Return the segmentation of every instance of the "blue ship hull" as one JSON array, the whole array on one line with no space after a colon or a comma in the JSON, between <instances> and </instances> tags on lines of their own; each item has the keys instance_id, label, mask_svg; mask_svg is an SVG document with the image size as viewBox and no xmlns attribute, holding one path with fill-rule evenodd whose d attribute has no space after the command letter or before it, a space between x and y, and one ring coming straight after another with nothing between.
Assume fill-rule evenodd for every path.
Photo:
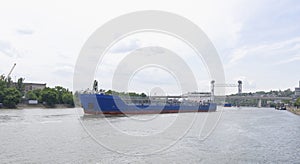
<instances>
[{"instance_id":1,"label":"blue ship hull","mask_svg":"<svg viewBox=\"0 0 300 164\"><path fill-rule=\"evenodd\" d=\"M80 97L81 104L83 108L85 113L90 114L108 114L112 115L121 114L151 114L168 113L191 112L211 112L216 111L217 107L216 103L199 104L195 104L191 105L187 104L175 104L157 105L131 104L126 104L120 97L116 96L100 94L81 94Z\"/></svg>"},{"instance_id":2,"label":"blue ship hull","mask_svg":"<svg viewBox=\"0 0 300 164\"><path fill-rule=\"evenodd\" d=\"M228 103L226 103L225 102L224 107L232 107L232 104Z\"/></svg>"}]
</instances>

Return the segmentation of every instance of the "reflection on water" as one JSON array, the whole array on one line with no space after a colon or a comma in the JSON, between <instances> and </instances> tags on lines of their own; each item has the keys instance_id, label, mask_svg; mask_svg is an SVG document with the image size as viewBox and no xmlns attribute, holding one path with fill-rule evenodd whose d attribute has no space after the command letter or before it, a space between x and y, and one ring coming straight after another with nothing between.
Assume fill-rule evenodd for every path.
<instances>
[{"instance_id":1,"label":"reflection on water","mask_svg":"<svg viewBox=\"0 0 300 164\"><path fill-rule=\"evenodd\" d=\"M95 119L95 118L99 119L110 118L112 119L120 117L128 117L125 115L120 115L122 114L116 115L107 115L109 114L103 115L99 114L95 115L88 114L84 114L79 117L83 120Z\"/></svg>"},{"instance_id":2,"label":"reflection on water","mask_svg":"<svg viewBox=\"0 0 300 164\"><path fill-rule=\"evenodd\" d=\"M119 154L111 151L96 143L81 125L87 125L89 129L100 130L95 133L97 138L108 137L112 140L123 140L105 126L104 122L108 121L114 126L122 128L126 132L139 136L155 133L165 125L171 124L180 114L171 114L155 116L156 120L155 124L149 124L145 127L135 124L132 120L142 120L153 119L154 115L146 115L123 117L125 116L115 117L105 116L84 115L81 109L36 109L14 110L0 110L0 155L1 163L110 163L166 163L172 161L178 163L281 163L296 163L300 161L300 117L285 111L263 108L244 108L238 109L232 108L224 109L219 123L216 128L207 139L203 141L199 140L197 133L192 133L193 129L173 146L162 152L148 156L136 156ZM146 140L145 146L141 147L136 145L129 147L130 151L135 152L141 152L151 149L157 145L160 141L167 142L173 139L172 136L163 136L158 139L156 138L151 141ZM197 113L201 117L207 115L204 113ZM127 147L122 147L125 151Z\"/></svg>"}]
</instances>

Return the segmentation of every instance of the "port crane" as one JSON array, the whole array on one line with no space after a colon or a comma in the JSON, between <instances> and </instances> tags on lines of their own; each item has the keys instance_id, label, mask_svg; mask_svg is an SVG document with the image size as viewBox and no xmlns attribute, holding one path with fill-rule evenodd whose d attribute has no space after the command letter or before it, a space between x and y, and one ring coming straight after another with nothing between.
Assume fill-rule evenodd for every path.
<instances>
[{"instance_id":1,"label":"port crane","mask_svg":"<svg viewBox=\"0 0 300 164\"><path fill-rule=\"evenodd\" d=\"M16 63L14 63L14 64L7 76L7 79L9 79L11 74L14 69L16 65Z\"/></svg>"}]
</instances>

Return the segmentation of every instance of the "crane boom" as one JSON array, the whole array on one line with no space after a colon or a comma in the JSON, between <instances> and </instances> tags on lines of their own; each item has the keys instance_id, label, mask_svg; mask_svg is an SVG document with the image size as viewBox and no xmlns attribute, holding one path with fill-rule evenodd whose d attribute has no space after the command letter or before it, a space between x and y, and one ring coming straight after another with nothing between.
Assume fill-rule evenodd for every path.
<instances>
[{"instance_id":1,"label":"crane boom","mask_svg":"<svg viewBox=\"0 0 300 164\"><path fill-rule=\"evenodd\" d=\"M9 78L16 65L16 63L14 63L14 64L7 76L7 78Z\"/></svg>"}]
</instances>

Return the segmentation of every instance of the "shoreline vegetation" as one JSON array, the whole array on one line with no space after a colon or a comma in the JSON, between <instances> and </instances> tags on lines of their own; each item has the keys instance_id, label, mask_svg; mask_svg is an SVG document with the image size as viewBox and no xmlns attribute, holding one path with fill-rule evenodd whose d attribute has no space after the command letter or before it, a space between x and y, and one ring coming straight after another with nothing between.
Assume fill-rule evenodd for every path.
<instances>
[{"instance_id":1,"label":"shoreline vegetation","mask_svg":"<svg viewBox=\"0 0 300 164\"><path fill-rule=\"evenodd\" d=\"M4 107L0 108L0 110L13 110L11 109L16 110L31 109L71 109L76 107L72 107L68 105L62 104L58 104L52 107L48 107L42 104L37 104L33 105L27 104L19 104L14 108L10 108Z\"/></svg>"},{"instance_id":2,"label":"shoreline vegetation","mask_svg":"<svg viewBox=\"0 0 300 164\"><path fill-rule=\"evenodd\" d=\"M288 110L288 111L295 114L300 116L300 108L294 107L290 107L286 109Z\"/></svg>"},{"instance_id":3,"label":"shoreline vegetation","mask_svg":"<svg viewBox=\"0 0 300 164\"><path fill-rule=\"evenodd\" d=\"M6 78L3 74L0 77L0 108L7 109L19 109L23 107L27 107L32 108L36 107L49 108L55 108L58 106L68 108L74 107L73 93L67 89L60 86L55 86L54 88L46 87L42 89L36 89L25 92L24 78L19 78L16 82L12 82L11 78L9 77Z\"/></svg>"},{"instance_id":4,"label":"shoreline vegetation","mask_svg":"<svg viewBox=\"0 0 300 164\"><path fill-rule=\"evenodd\" d=\"M36 89L28 91L25 91L24 78L20 78L15 82L12 81L10 77L6 77L2 74L0 77L0 109L13 109L36 108L75 108L75 103L80 106L77 96L78 96L78 92L73 93L67 89L60 86L56 86L53 88L46 87L42 89ZM294 99L290 100L283 100L279 102L268 100L262 100L261 104L263 108L264 107L274 107L279 104L282 104L290 107L287 110L300 116L300 97L296 98L295 93L289 89L282 91L272 91L268 92L260 91L253 93L242 93L242 96L266 96L264 95L275 97L290 97ZM235 106L256 106L258 100L252 99L254 100L229 100L231 99L225 101ZM118 92L109 90L104 93L114 95L126 95L136 97L147 97L147 95L143 93L140 94L132 92L133 93Z\"/></svg>"},{"instance_id":5,"label":"shoreline vegetation","mask_svg":"<svg viewBox=\"0 0 300 164\"><path fill-rule=\"evenodd\" d=\"M37 104L33 105L27 104L18 104L16 109L38 109L36 108L41 109L67 109L74 108L74 106L71 106L67 104L56 104L55 106L49 107L42 104Z\"/></svg>"}]
</instances>

